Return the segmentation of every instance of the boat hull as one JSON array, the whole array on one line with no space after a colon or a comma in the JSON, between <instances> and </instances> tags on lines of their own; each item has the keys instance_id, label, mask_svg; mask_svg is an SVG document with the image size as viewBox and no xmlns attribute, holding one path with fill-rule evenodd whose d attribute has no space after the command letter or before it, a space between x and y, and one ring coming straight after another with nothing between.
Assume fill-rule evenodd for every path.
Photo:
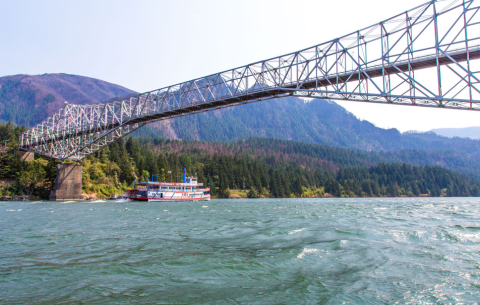
<instances>
[{"instance_id":1,"label":"boat hull","mask_svg":"<svg viewBox=\"0 0 480 305\"><path fill-rule=\"evenodd\" d=\"M139 201L158 202L164 202L193 201L210 201L211 198L210 197L198 198L180 198L176 199L162 198L164 199L158 198L145 198L127 197L121 197L118 199L124 199L132 201Z\"/></svg>"},{"instance_id":2,"label":"boat hull","mask_svg":"<svg viewBox=\"0 0 480 305\"><path fill-rule=\"evenodd\" d=\"M206 198L196 198L190 199L192 198L182 199L148 199L148 202L163 202L188 201L210 201L210 197Z\"/></svg>"}]
</instances>

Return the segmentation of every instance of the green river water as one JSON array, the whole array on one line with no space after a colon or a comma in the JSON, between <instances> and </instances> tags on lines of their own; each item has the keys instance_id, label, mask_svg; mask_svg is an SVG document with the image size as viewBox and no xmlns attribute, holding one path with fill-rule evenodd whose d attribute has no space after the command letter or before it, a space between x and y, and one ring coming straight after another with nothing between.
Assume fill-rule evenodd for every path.
<instances>
[{"instance_id":1,"label":"green river water","mask_svg":"<svg viewBox=\"0 0 480 305\"><path fill-rule=\"evenodd\" d=\"M159 203L103 201L59 202L0 202L0 304L433 304L477 304L480 300L480 198L390 198L340 199L275 199L213 200L208 202Z\"/></svg>"}]
</instances>

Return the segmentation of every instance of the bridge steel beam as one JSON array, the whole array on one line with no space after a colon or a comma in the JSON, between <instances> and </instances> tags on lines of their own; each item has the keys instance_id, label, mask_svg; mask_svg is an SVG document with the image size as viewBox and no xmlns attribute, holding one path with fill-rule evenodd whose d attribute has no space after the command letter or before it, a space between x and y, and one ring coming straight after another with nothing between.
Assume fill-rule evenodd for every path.
<instances>
[{"instance_id":1,"label":"bridge steel beam","mask_svg":"<svg viewBox=\"0 0 480 305\"><path fill-rule=\"evenodd\" d=\"M61 160L79 161L114 141L134 131L148 123L221 108L235 106L267 99L289 96L430 107L480 111L480 25L479 0L432 0L410 10L368 27L338 38L303 50L144 93L118 101L89 105L77 105L67 104L57 113L40 124L22 134L20 141L22 150L29 151Z\"/></svg>"}]
</instances>

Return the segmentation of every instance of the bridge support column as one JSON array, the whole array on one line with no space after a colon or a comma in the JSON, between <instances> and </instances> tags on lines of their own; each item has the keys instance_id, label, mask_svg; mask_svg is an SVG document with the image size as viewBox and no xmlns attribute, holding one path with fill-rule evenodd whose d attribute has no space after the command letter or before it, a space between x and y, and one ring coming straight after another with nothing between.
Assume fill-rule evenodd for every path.
<instances>
[{"instance_id":1,"label":"bridge support column","mask_svg":"<svg viewBox=\"0 0 480 305\"><path fill-rule=\"evenodd\" d=\"M51 191L49 199L57 201L72 200L83 200L82 191L82 166L78 164L59 164L57 170L55 189Z\"/></svg>"}]
</instances>

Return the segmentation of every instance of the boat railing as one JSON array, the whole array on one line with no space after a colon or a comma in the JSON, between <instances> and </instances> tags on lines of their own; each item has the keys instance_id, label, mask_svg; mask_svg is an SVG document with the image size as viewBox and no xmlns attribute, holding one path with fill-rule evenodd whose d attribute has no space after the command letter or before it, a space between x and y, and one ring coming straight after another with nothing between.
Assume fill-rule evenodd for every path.
<instances>
[{"instance_id":1,"label":"boat railing","mask_svg":"<svg viewBox=\"0 0 480 305\"><path fill-rule=\"evenodd\" d=\"M147 181L143 181L141 182L135 182L135 185L146 185L144 186L151 185L157 185L168 184L168 186L177 186L181 187L190 186L191 188L192 184L194 186L203 186L203 183L194 183L196 184L188 183L180 183L172 182L174 183L166 182Z\"/></svg>"},{"instance_id":2,"label":"boat railing","mask_svg":"<svg viewBox=\"0 0 480 305\"><path fill-rule=\"evenodd\" d=\"M210 191L210 189L208 188L202 188L191 190L192 189L187 187L186 189L175 190L163 188L149 188L149 191L164 192L201 192Z\"/></svg>"}]
</instances>

